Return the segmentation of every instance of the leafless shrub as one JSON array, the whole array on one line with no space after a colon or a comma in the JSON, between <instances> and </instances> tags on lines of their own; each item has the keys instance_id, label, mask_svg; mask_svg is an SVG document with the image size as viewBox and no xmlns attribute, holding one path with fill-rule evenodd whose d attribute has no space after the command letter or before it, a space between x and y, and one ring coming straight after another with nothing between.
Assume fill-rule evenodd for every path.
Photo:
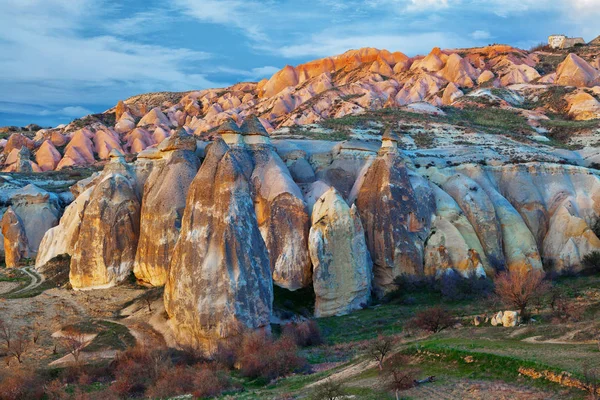
<instances>
[{"instance_id":1,"label":"leafless shrub","mask_svg":"<svg viewBox=\"0 0 600 400\"><path fill-rule=\"evenodd\" d=\"M62 337L59 338L60 343L63 348L72 356L75 362L75 365L79 365L81 352L84 347L88 344L85 334L76 330L69 330L64 332Z\"/></svg>"},{"instance_id":2,"label":"leafless shrub","mask_svg":"<svg viewBox=\"0 0 600 400\"><path fill-rule=\"evenodd\" d=\"M7 350L8 355L14 357L20 365L23 361L23 357L25 353L28 349L30 345L30 339L24 331L20 331L10 342L10 344Z\"/></svg>"},{"instance_id":3,"label":"leafless shrub","mask_svg":"<svg viewBox=\"0 0 600 400\"><path fill-rule=\"evenodd\" d=\"M393 347L393 341L392 337L379 335L371 344L368 349L368 353L373 360L377 361L379 369L383 370L385 358L392 349Z\"/></svg>"},{"instance_id":4,"label":"leafless shrub","mask_svg":"<svg viewBox=\"0 0 600 400\"><path fill-rule=\"evenodd\" d=\"M543 296L550 288L550 284L544 280L544 272L537 270L526 270L518 268L507 272L501 273L496 279L496 293L506 305L518 309L522 318L527 317L527 309L534 298Z\"/></svg>"},{"instance_id":5,"label":"leafless shrub","mask_svg":"<svg viewBox=\"0 0 600 400\"><path fill-rule=\"evenodd\" d=\"M435 306L422 311L416 314L415 317L410 320L408 324L411 327L417 328L429 332L436 333L442 330L450 327L454 325L456 321L451 312L440 306Z\"/></svg>"},{"instance_id":6,"label":"leafless shrub","mask_svg":"<svg viewBox=\"0 0 600 400\"><path fill-rule=\"evenodd\" d=\"M319 345L323 343L322 335L318 324L313 320L309 320L298 323L292 323L284 325L282 332L282 336L287 336L293 339L296 344L301 347L306 347Z\"/></svg>"},{"instance_id":7,"label":"leafless shrub","mask_svg":"<svg viewBox=\"0 0 600 400\"><path fill-rule=\"evenodd\" d=\"M417 369L411 367L409 357L402 354L397 354L387 360L384 368L385 374L383 377L385 386L390 390L394 392L397 400L400 400L400 392L412 388L415 384L415 380L419 372Z\"/></svg>"}]
</instances>

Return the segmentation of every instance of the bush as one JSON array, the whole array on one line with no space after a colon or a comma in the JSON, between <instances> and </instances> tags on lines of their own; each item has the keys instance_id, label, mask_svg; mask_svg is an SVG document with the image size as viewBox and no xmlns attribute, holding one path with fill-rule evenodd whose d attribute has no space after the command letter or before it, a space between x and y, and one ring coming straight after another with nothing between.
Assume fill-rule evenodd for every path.
<instances>
[{"instance_id":1,"label":"bush","mask_svg":"<svg viewBox=\"0 0 600 400\"><path fill-rule=\"evenodd\" d=\"M195 367L179 366L162 371L158 378L146 393L146 397L157 399L163 399L186 394L191 394L196 398L212 397L220 394L228 385L226 379L206 365L200 365Z\"/></svg>"},{"instance_id":2,"label":"bush","mask_svg":"<svg viewBox=\"0 0 600 400\"><path fill-rule=\"evenodd\" d=\"M278 340L274 341L263 332L252 332L244 336L239 350L238 359L241 374L246 377L253 378L261 378L269 381L278 377L288 374L301 368L306 364L305 360L297 354L298 350L297 346L291 338L287 337L283 337Z\"/></svg>"},{"instance_id":3,"label":"bush","mask_svg":"<svg viewBox=\"0 0 600 400\"><path fill-rule=\"evenodd\" d=\"M283 327L282 336L291 338L295 342L297 346L303 347L316 346L322 344L323 342L322 334L318 325L313 319L299 323L295 323L287 324Z\"/></svg>"},{"instance_id":4,"label":"bush","mask_svg":"<svg viewBox=\"0 0 600 400\"><path fill-rule=\"evenodd\" d=\"M460 274L455 272L443 274L439 282L440 292L444 300L449 301L473 300L488 297L494 290L494 284L490 279L477 276L474 272L469 274L466 278Z\"/></svg>"},{"instance_id":5,"label":"bush","mask_svg":"<svg viewBox=\"0 0 600 400\"><path fill-rule=\"evenodd\" d=\"M600 272L600 251L592 251L584 256L582 259L582 264L583 270L581 271L585 274L596 274Z\"/></svg>"},{"instance_id":6,"label":"bush","mask_svg":"<svg viewBox=\"0 0 600 400\"><path fill-rule=\"evenodd\" d=\"M499 274L496 280L496 293L505 305L518 309L522 318L527 318L527 308L535 298L540 298L544 296L550 288L550 283L544 280L545 276L544 271L535 270L513 269L513 270Z\"/></svg>"},{"instance_id":7,"label":"bush","mask_svg":"<svg viewBox=\"0 0 600 400\"><path fill-rule=\"evenodd\" d=\"M454 325L456 321L451 312L440 306L434 306L436 307L429 308L418 313L409 321L408 325L412 327L434 333L436 333L442 330L450 327Z\"/></svg>"},{"instance_id":8,"label":"bush","mask_svg":"<svg viewBox=\"0 0 600 400\"><path fill-rule=\"evenodd\" d=\"M386 302L401 300L405 303L411 301L410 294L429 293L439 294L444 301L453 301L474 300L488 297L494 291L494 285L492 281L485 277L479 277L473 272L466 277L455 271L445 273L438 279L432 276L422 277L407 275L400 275L394 279L395 290L386 295L383 301Z\"/></svg>"},{"instance_id":9,"label":"bush","mask_svg":"<svg viewBox=\"0 0 600 400\"><path fill-rule=\"evenodd\" d=\"M0 370L0 400L19 400L26 399L31 400L42 399L44 396L43 386L40 378L34 373L36 372L27 369L15 368L8 370Z\"/></svg>"},{"instance_id":10,"label":"bush","mask_svg":"<svg viewBox=\"0 0 600 400\"><path fill-rule=\"evenodd\" d=\"M118 395L124 397L132 397L143 395L149 386L166 370L170 369L170 360L166 358L164 351L159 349L152 349L142 346L137 346L118 354L112 365L116 380L111 386L111 390Z\"/></svg>"},{"instance_id":11,"label":"bush","mask_svg":"<svg viewBox=\"0 0 600 400\"><path fill-rule=\"evenodd\" d=\"M341 399L346 393L346 391L341 383L333 380L330 378L323 383L317 386L314 390L312 394L311 399L318 400L330 400Z\"/></svg>"}]
</instances>

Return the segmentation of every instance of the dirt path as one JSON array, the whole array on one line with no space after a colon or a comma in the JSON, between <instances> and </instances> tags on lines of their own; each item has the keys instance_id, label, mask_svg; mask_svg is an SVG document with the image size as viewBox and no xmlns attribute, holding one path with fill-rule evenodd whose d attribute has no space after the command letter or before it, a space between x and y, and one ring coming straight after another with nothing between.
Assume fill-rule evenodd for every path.
<instances>
[{"instance_id":1,"label":"dirt path","mask_svg":"<svg viewBox=\"0 0 600 400\"><path fill-rule=\"evenodd\" d=\"M26 274L31 278L31 282L25 287L19 290L12 293L10 294L17 294L22 293L26 291L32 290L36 288L42 284L45 280L45 278L37 273L38 272L33 272L31 271L31 267L24 267L20 269L22 271Z\"/></svg>"}]
</instances>

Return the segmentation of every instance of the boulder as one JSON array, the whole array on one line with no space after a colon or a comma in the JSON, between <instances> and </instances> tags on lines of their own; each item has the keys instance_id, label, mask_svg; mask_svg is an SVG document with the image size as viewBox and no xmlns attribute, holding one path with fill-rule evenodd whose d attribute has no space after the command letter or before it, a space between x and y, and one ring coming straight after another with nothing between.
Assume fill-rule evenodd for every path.
<instances>
[{"instance_id":1,"label":"boulder","mask_svg":"<svg viewBox=\"0 0 600 400\"><path fill-rule=\"evenodd\" d=\"M313 266L313 284L316 297L315 312L315 317L323 317L346 314L354 310L360 309L362 305L368 304L370 298L372 275L372 262L366 244L363 228L355 206L349 207L345 201L335 189L331 188L319 198L313 209L312 216L312 225L309 237L309 249Z\"/></svg>"},{"instance_id":2,"label":"boulder","mask_svg":"<svg viewBox=\"0 0 600 400\"><path fill-rule=\"evenodd\" d=\"M273 291L268 251L258 228L251 191L251 186L234 154L221 139L207 147L207 155L189 190L181 231L172 257L164 295L165 307L176 341L181 345L190 345L206 350L218 340L240 334L241 328L252 329L268 328L272 311Z\"/></svg>"},{"instance_id":3,"label":"boulder","mask_svg":"<svg viewBox=\"0 0 600 400\"><path fill-rule=\"evenodd\" d=\"M519 318L520 320L519 313L516 311L504 311L502 315L501 322L503 327L514 327L518 325L519 323Z\"/></svg>"},{"instance_id":4,"label":"boulder","mask_svg":"<svg viewBox=\"0 0 600 400\"><path fill-rule=\"evenodd\" d=\"M87 289L111 287L127 279L132 269L135 257L139 235L140 211L140 205L135 189L135 184L126 177L118 173L109 173L102 176L101 180L93 189L88 203L84 211L80 226L78 238L74 248L70 266L70 283L74 289Z\"/></svg>"},{"instance_id":5,"label":"boulder","mask_svg":"<svg viewBox=\"0 0 600 400\"><path fill-rule=\"evenodd\" d=\"M155 162L155 166L146 181L141 208L140 236L138 244L134 267L134 273L138 281L153 286L162 286L166 282L170 260L179 235L182 217L185 209L188 190L199 168L199 160L194 153L196 143L194 138L182 130L166 140L159 147L164 158Z\"/></svg>"}]
</instances>

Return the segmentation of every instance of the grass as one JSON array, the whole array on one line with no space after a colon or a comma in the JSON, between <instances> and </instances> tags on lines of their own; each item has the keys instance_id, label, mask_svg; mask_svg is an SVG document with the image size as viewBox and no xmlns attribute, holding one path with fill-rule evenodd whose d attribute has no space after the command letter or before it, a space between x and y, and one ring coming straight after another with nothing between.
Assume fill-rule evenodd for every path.
<instances>
[{"instance_id":1,"label":"grass","mask_svg":"<svg viewBox=\"0 0 600 400\"><path fill-rule=\"evenodd\" d=\"M92 341L83 351L88 352L93 352L105 350L124 350L135 345L135 339L131 334L126 326L113 322L102 320L85 320L69 326L63 327L63 329L74 329L82 333L89 334L98 334Z\"/></svg>"}]
</instances>

